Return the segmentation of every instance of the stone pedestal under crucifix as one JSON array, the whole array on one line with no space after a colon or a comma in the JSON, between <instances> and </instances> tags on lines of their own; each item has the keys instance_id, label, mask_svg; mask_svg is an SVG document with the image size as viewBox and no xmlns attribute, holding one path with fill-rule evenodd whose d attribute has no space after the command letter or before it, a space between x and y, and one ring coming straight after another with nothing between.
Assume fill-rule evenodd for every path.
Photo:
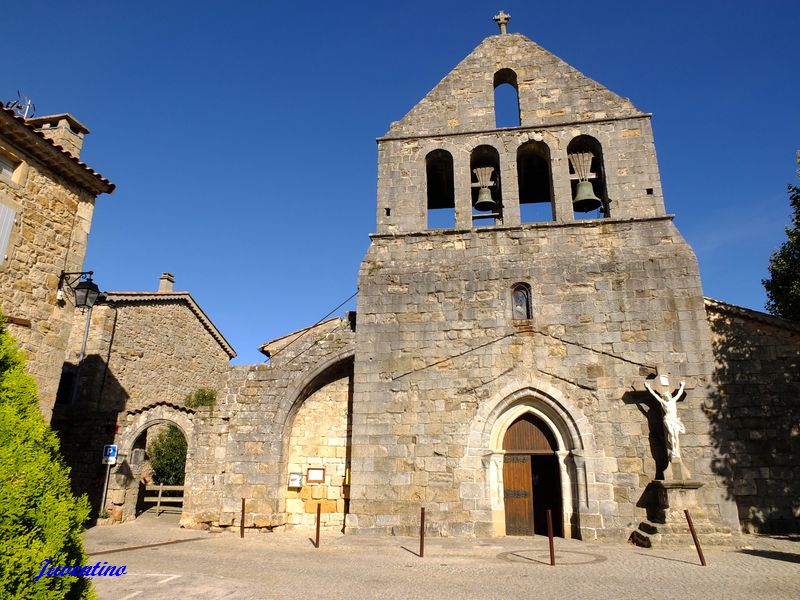
<instances>
[{"instance_id":1,"label":"stone pedestal under crucifix","mask_svg":"<svg viewBox=\"0 0 800 600\"><path fill-rule=\"evenodd\" d=\"M657 401L662 417L666 449L669 462L665 470L663 480L654 480L647 486L648 498L647 506L649 519L652 525L656 525L659 531L666 532L674 528L681 529L683 525L683 509L691 509L696 518L705 519L705 514L695 492L704 484L700 481L693 480L681 457L680 434L685 433L686 429L678 415L678 401L683 397L686 387L685 382L681 381L678 389L674 391L666 371L660 369L655 379L645 381L644 385L647 390Z\"/></svg>"}]
</instances>

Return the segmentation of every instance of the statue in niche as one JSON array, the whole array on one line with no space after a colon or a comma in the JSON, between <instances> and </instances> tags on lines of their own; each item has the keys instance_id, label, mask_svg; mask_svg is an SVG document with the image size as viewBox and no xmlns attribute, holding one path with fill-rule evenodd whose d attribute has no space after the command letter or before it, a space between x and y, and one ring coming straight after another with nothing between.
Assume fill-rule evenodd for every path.
<instances>
[{"instance_id":1,"label":"statue in niche","mask_svg":"<svg viewBox=\"0 0 800 600\"><path fill-rule=\"evenodd\" d=\"M651 386L649 381L645 381L645 387L657 401L663 412L663 423L666 436L666 441L668 456L671 463L674 460L680 460L680 455L679 434L685 433L685 427L678 417L677 410L677 401L683 395L685 387L685 382L681 380L679 389L674 395L669 392L669 378L665 375L660 375L659 380L662 389L661 393L656 392Z\"/></svg>"}]
</instances>

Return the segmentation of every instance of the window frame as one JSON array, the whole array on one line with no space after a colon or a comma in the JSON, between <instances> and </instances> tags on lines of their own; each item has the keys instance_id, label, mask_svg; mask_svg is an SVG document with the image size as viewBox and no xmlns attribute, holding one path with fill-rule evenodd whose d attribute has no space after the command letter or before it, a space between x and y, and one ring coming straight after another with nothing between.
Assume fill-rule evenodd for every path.
<instances>
[{"instance_id":1,"label":"window frame","mask_svg":"<svg viewBox=\"0 0 800 600\"><path fill-rule=\"evenodd\" d=\"M530 285L524 282L518 282L511 287L511 315L513 321L529 321L533 319L532 302L532 290ZM518 315L516 303L516 296L518 292L522 292L525 296L525 316L523 317Z\"/></svg>"}]
</instances>

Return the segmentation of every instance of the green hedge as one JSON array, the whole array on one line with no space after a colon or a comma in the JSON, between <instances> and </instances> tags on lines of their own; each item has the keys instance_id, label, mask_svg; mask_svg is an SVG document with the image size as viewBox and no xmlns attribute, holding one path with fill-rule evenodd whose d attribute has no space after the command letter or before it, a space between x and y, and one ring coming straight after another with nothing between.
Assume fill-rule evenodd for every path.
<instances>
[{"instance_id":1,"label":"green hedge","mask_svg":"<svg viewBox=\"0 0 800 600\"><path fill-rule=\"evenodd\" d=\"M40 562L49 558L52 565L87 565L87 557L83 550L81 535L90 510L86 497L76 498L70 491L69 471L60 455L58 439L40 413L35 382L25 370L23 357L11 335L7 332L0 316L0 598L64 599L95 598L89 579L74 576L33 578L41 572Z\"/></svg>"}]
</instances>

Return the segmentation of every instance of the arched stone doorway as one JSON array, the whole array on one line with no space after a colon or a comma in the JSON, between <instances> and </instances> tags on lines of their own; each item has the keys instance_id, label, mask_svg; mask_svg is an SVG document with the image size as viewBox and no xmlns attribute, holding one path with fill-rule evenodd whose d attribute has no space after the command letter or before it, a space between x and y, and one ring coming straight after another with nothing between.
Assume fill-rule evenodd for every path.
<instances>
[{"instance_id":1,"label":"arched stone doorway","mask_svg":"<svg viewBox=\"0 0 800 600\"><path fill-rule=\"evenodd\" d=\"M509 426L505 433L503 443L504 456L503 471L503 487L506 535L548 535L547 512L551 511L554 533L557 537L563 535L560 471L556 454L557 443L553 434L541 419L530 413L524 413Z\"/></svg>"},{"instance_id":2,"label":"arched stone doorway","mask_svg":"<svg viewBox=\"0 0 800 600\"><path fill-rule=\"evenodd\" d=\"M485 405L476 417L474 434L469 453L480 456L484 468L491 533L496 536L520 534L507 530L505 468L507 455L528 456L530 475L531 494L537 492L534 488L534 474L544 486L538 492L549 500L541 505L544 516L548 507L553 511L554 530L565 537L581 538L582 517L597 518L596 511L589 513L588 458L593 457L596 451L588 421L579 408L561 394L558 389L542 380L537 380L528 387L506 387L499 400ZM511 480L508 489L518 491L516 480ZM531 520L535 519L533 499L531 501ZM532 531L538 531L535 522L531 526ZM526 468L518 465L517 469L521 472Z\"/></svg>"},{"instance_id":3,"label":"arched stone doorway","mask_svg":"<svg viewBox=\"0 0 800 600\"><path fill-rule=\"evenodd\" d=\"M349 511L349 475L351 451L353 382L353 362L350 356L328 366L316 376L299 395L289 414L284 432L284 452L286 484L285 509L288 526L311 526L315 525L317 505L321 506L321 526L343 532L346 516Z\"/></svg>"},{"instance_id":4,"label":"arched stone doorway","mask_svg":"<svg viewBox=\"0 0 800 600\"><path fill-rule=\"evenodd\" d=\"M123 520L134 520L141 505L143 476L147 476L147 445L150 437L172 425L180 431L187 443L186 461L184 466L185 480L184 499L191 495L193 454L194 450L194 424L192 420L195 410L166 403L157 403L125 414L120 433L116 441L119 447L118 462L111 472L106 499L106 508L110 513L112 509L121 511Z\"/></svg>"},{"instance_id":5,"label":"arched stone doorway","mask_svg":"<svg viewBox=\"0 0 800 600\"><path fill-rule=\"evenodd\" d=\"M141 432L133 444L129 458L132 478L127 486L136 492L135 517L155 507L154 503L145 499L156 496L157 492L147 491L146 487L157 484L170 486L185 485L186 453L188 445L184 432L175 424L168 421L151 425ZM179 503L169 501L170 498L183 496L183 492L168 490L163 492L164 501L160 508L171 513L180 512L182 508ZM130 493L129 502L133 502L134 494Z\"/></svg>"}]
</instances>

